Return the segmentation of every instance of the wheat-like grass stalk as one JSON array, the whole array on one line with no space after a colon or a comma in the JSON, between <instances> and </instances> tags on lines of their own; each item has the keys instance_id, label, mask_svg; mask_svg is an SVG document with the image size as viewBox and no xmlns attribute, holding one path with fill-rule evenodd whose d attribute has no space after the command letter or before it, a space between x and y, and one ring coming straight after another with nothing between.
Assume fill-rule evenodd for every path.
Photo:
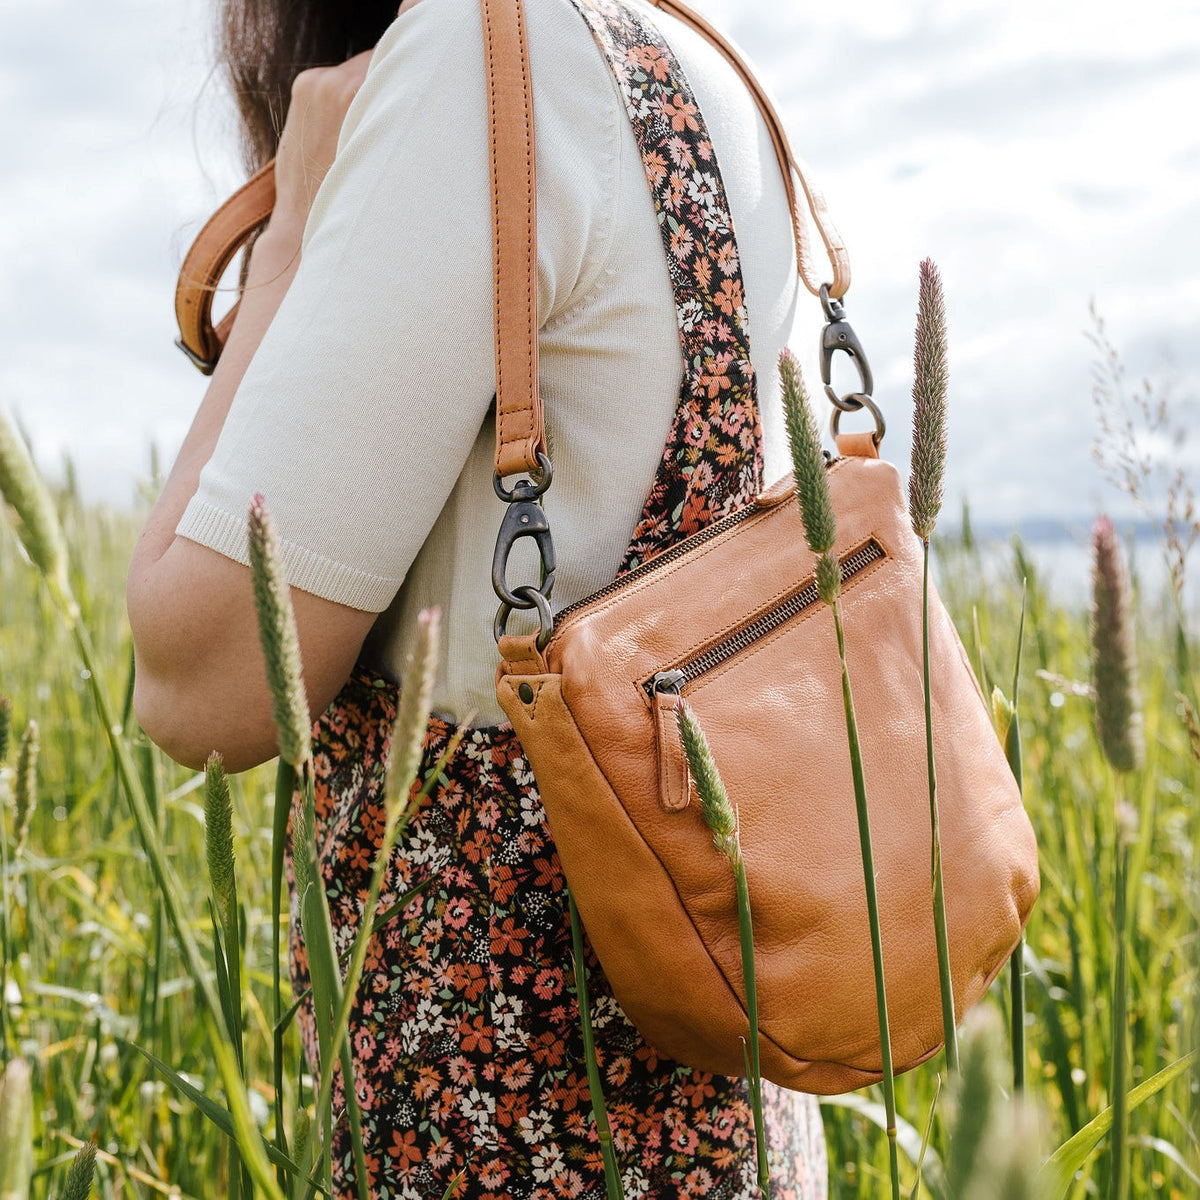
<instances>
[{"instance_id":1,"label":"wheat-like grass stalk","mask_svg":"<svg viewBox=\"0 0 1200 1200\"><path fill-rule=\"evenodd\" d=\"M1127 1143L1128 1139L1128 876L1131 845L1137 840L1137 812L1121 798L1121 778L1141 765L1145 754L1138 694L1129 582L1119 541L1111 521L1102 515L1093 526L1092 612L1091 617L1092 669L1096 711L1096 730L1104 754L1117 777L1114 919L1115 958L1112 988L1112 1057L1111 1090L1113 1113L1111 1152L1110 1200L1124 1200L1128 1193Z\"/></svg>"},{"instance_id":2,"label":"wheat-like grass stalk","mask_svg":"<svg viewBox=\"0 0 1200 1200\"><path fill-rule=\"evenodd\" d=\"M946 313L940 273L930 258L920 264L919 297L914 356L912 451L909 487L909 510L914 531L927 543L933 535L943 502L945 469L947 453L947 416L948 370Z\"/></svg>"},{"instance_id":3,"label":"wheat-like grass stalk","mask_svg":"<svg viewBox=\"0 0 1200 1200\"><path fill-rule=\"evenodd\" d=\"M249 512L249 553L260 636L274 708L273 713L279 740L280 757L298 772L311 756L311 721L303 682L298 635L277 534L264 498L259 494L252 499Z\"/></svg>"},{"instance_id":4,"label":"wheat-like grass stalk","mask_svg":"<svg viewBox=\"0 0 1200 1200\"><path fill-rule=\"evenodd\" d=\"M762 1101L759 1022L752 918L746 868L740 842L737 814L731 803L702 728L690 706L681 698L676 705L678 727L705 821L712 833L715 846L728 859L735 878L743 979L749 1028L748 1078L756 1138L758 1181L762 1196L769 1196L769 1160Z\"/></svg>"},{"instance_id":5,"label":"wheat-like grass stalk","mask_svg":"<svg viewBox=\"0 0 1200 1200\"><path fill-rule=\"evenodd\" d=\"M303 788L310 779L311 743L311 721L303 679L298 635L276 529L264 497L257 493L250 502L248 520L248 548L260 642L263 652L280 750L274 800L272 856L272 988L274 1025L273 1074L275 1109L275 1145L282 1154L288 1153L283 1116L283 1081L282 982L279 946L282 927L282 899L288 818L297 786ZM308 871L307 855L300 850L293 856L302 908L307 885L300 885L300 874ZM294 846L305 847L307 842L294 838Z\"/></svg>"},{"instance_id":6,"label":"wheat-like grass stalk","mask_svg":"<svg viewBox=\"0 0 1200 1200\"><path fill-rule=\"evenodd\" d=\"M946 1064L952 1072L958 1069L957 1030L949 950L940 836L940 821L933 736L930 651L930 542L942 506L947 445L947 401L948 379L946 317L940 275L931 259L921 262L914 359L913 418L909 504L912 526L922 543L923 563L922 620L923 690L931 844L931 880L934 924L939 976Z\"/></svg>"},{"instance_id":7,"label":"wheat-like grass stalk","mask_svg":"<svg viewBox=\"0 0 1200 1200\"><path fill-rule=\"evenodd\" d=\"M15 851L19 854L26 841L33 813L37 805L38 790L37 783L37 769L39 753L38 727L35 721L30 720L27 725L20 740L17 760L14 793L14 823L13 834Z\"/></svg>"},{"instance_id":8,"label":"wheat-like grass stalk","mask_svg":"<svg viewBox=\"0 0 1200 1200\"><path fill-rule=\"evenodd\" d=\"M8 857L8 808L10 797L6 764L11 731L12 707L9 697L0 695L0 1054L6 1055L8 1048L8 1010L7 995L10 954L10 923L11 904L9 886Z\"/></svg>"},{"instance_id":9,"label":"wheat-like grass stalk","mask_svg":"<svg viewBox=\"0 0 1200 1200\"><path fill-rule=\"evenodd\" d=\"M62 1200L90 1200L94 1175L97 1148L95 1143L88 1141L79 1149L74 1157L62 1195Z\"/></svg>"},{"instance_id":10,"label":"wheat-like grass stalk","mask_svg":"<svg viewBox=\"0 0 1200 1200\"><path fill-rule=\"evenodd\" d=\"M0 494L13 510L17 519L17 532L26 554L51 585L65 595L69 592L66 545L53 501L33 462L26 443L4 410L0 408Z\"/></svg>"},{"instance_id":11,"label":"wheat-like grass stalk","mask_svg":"<svg viewBox=\"0 0 1200 1200\"><path fill-rule=\"evenodd\" d=\"M963 1030L960 1074L955 1079L951 1099L945 1194L955 1200L1049 1200L1052 1194L1040 1172L1043 1160L1039 1126L1041 1120L1026 1103L1006 1098L1002 1089L1003 1041L1001 1024L996 1013L982 1008L970 1014Z\"/></svg>"},{"instance_id":12,"label":"wheat-like grass stalk","mask_svg":"<svg viewBox=\"0 0 1200 1200\"><path fill-rule=\"evenodd\" d=\"M1137 688L1129 580L1117 534L1110 520L1102 515L1095 523L1092 536L1093 550L1091 629L1093 679L1096 701L1096 728L1103 752L1114 769L1121 772L1131 771L1140 765L1144 756L1144 740Z\"/></svg>"},{"instance_id":13,"label":"wheat-like grass stalk","mask_svg":"<svg viewBox=\"0 0 1200 1200\"><path fill-rule=\"evenodd\" d=\"M221 755L215 751L207 761L205 769L205 836L207 861L215 905L222 928L227 931L233 928L236 920L236 893L235 862L232 827L232 799Z\"/></svg>"},{"instance_id":14,"label":"wheat-like grass stalk","mask_svg":"<svg viewBox=\"0 0 1200 1200\"><path fill-rule=\"evenodd\" d=\"M794 476L807 545L818 558L817 583L820 597L829 605L833 616L841 672L842 692L871 937L881 1054L881 1070L889 1149L891 1193L894 1200L900 1198L895 1087L878 904L869 817L859 734L845 649L845 637L839 600L841 568L832 552L837 533L826 471L826 462L812 410L795 357L785 349L779 360Z\"/></svg>"},{"instance_id":15,"label":"wheat-like grass stalk","mask_svg":"<svg viewBox=\"0 0 1200 1200\"><path fill-rule=\"evenodd\" d=\"M390 849L403 831L403 823L410 817L413 810L410 793L420 765L436 676L440 628L440 609L432 608L418 614L414 641L402 677L402 684L386 769L385 798L386 811L385 840Z\"/></svg>"},{"instance_id":16,"label":"wheat-like grass stalk","mask_svg":"<svg viewBox=\"0 0 1200 1200\"><path fill-rule=\"evenodd\" d=\"M205 843L213 906L213 949L218 991L239 1070L245 1078L245 1062L242 1008L241 952L232 822L232 800L221 754L214 752L205 763ZM244 1169L236 1139L231 1139L229 1150L229 1186L230 1200L252 1195L252 1184Z\"/></svg>"},{"instance_id":17,"label":"wheat-like grass stalk","mask_svg":"<svg viewBox=\"0 0 1200 1200\"><path fill-rule=\"evenodd\" d=\"M0 695L0 767L6 762L11 733L12 713L12 702L7 696Z\"/></svg>"}]
</instances>

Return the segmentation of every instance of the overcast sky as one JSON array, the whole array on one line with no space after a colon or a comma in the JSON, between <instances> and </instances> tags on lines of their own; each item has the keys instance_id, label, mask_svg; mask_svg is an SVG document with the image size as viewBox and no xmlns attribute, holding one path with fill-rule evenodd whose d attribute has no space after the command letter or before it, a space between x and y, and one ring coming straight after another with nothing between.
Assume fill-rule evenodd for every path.
<instances>
[{"instance_id":1,"label":"overcast sky","mask_svg":"<svg viewBox=\"0 0 1200 1200\"><path fill-rule=\"evenodd\" d=\"M1133 372L1173 374L1182 422L1197 433L1187 453L1200 463L1200 339L1200 5L1188 0L1082 3L1077 0L856 0L852 4L703 0L697 5L743 45L780 103L796 147L814 168L853 258L854 284L846 305L874 364L877 397L891 418L887 452L906 459L910 349L918 261L930 254L943 269L950 311L952 363L951 496L967 493L977 513L996 521L1047 514L1083 519L1100 507L1119 507L1091 464L1088 303L1094 297ZM0 402L19 414L48 468L70 453L89 496L124 504L147 469L150 442L173 455L205 383L173 347L172 286L183 252L205 216L237 181L230 116L210 79L207 5L202 0L0 0ZM811 364L812 313L798 346Z\"/></svg>"}]
</instances>

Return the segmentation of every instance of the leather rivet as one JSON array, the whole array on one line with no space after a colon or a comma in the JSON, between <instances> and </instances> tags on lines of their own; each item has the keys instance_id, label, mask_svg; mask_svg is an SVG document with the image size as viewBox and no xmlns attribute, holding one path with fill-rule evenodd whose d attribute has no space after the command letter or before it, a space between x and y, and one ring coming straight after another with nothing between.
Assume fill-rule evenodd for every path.
<instances>
[{"instance_id":1,"label":"leather rivet","mask_svg":"<svg viewBox=\"0 0 1200 1200\"><path fill-rule=\"evenodd\" d=\"M532 702L534 698L534 690L528 682L522 682L518 688L518 695L522 702L528 704Z\"/></svg>"}]
</instances>

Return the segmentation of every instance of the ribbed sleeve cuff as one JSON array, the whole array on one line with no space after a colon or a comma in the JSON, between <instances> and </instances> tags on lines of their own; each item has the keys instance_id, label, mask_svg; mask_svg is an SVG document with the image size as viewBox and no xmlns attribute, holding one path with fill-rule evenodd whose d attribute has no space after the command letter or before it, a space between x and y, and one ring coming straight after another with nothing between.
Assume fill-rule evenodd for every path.
<instances>
[{"instance_id":1,"label":"ribbed sleeve cuff","mask_svg":"<svg viewBox=\"0 0 1200 1200\"><path fill-rule=\"evenodd\" d=\"M291 586L343 605L368 612L381 612L389 606L403 581L367 573L338 562L281 537L279 543L286 578ZM247 522L245 514L236 516L198 497L192 497L176 529L178 535L203 545L243 564L249 564Z\"/></svg>"}]
</instances>

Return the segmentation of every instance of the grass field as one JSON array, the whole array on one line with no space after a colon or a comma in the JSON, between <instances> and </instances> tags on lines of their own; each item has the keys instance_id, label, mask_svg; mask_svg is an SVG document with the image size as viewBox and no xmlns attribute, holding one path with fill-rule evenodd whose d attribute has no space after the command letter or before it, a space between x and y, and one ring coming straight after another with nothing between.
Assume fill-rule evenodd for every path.
<instances>
[{"instance_id":1,"label":"grass field","mask_svg":"<svg viewBox=\"0 0 1200 1200\"><path fill-rule=\"evenodd\" d=\"M12 701L12 737L4 777L4 985L1 1057L32 1066L31 1136L36 1164L31 1196L61 1196L74 1150L89 1138L97 1143L96 1194L104 1197L223 1196L227 1187L227 1139L151 1069L131 1044L145 1046L211 1096L222 1091L197 1012L196 985L170 937L160 895L143 855L76 649L38 573L26 562L10 523L0 520L0 693ZM1019 720L1024 750L1026 801L1040 841L1043 894L1027 930L1027 1090L1040 1115L1013 1149L1031 1158L1048 1153L1110 1104L1116 787L1093 733L1087 614L1052 602L1020 548L1007 552L998 578L969 540L960 537L936 547L941 590L982 673L1011 693L1023 577L1029 585ZM1197 999L1197 747L1190 744L1177 693L1194 694L1176 609L1166 596L1142 595L1136 605L1146 763L1120 786L1137 817L1130 853L1130 1087L1148 1079L1194 1046ZM261 769L233 779L234 825L242 925L247 1067L253 1116L266 1127L271 1117L271 926L269 893L273 770ZM96 645L101 684L128 728L129 639L123 612L123 574L138 519L82 507L67 489L57 499L71 549L73 585ZM1130 1195L1200 1196L1200 1077L1191 1069L1132 1110L1130 1117ZM202 779L167 762L133 733L137 763L202 946L209 938ZM886 1195L888 1152L867 1093L825 1107L833 1197ZM37 799L21 849L14 842L17 740L30 719L38 724ZM921 1138L942 1064L941 1057L898 1081L898 1110ZM1112 1162L1103 1138L1067 1191L1070 1196L1108 1196ZM945 1096L936 1109L925 1182L936 1186L935 1155L945 1150ZM986 1001L1008 1019L1007 974ZM917 1169L902 1157L907 1195Z\"/></svg>"}]
</instances>

